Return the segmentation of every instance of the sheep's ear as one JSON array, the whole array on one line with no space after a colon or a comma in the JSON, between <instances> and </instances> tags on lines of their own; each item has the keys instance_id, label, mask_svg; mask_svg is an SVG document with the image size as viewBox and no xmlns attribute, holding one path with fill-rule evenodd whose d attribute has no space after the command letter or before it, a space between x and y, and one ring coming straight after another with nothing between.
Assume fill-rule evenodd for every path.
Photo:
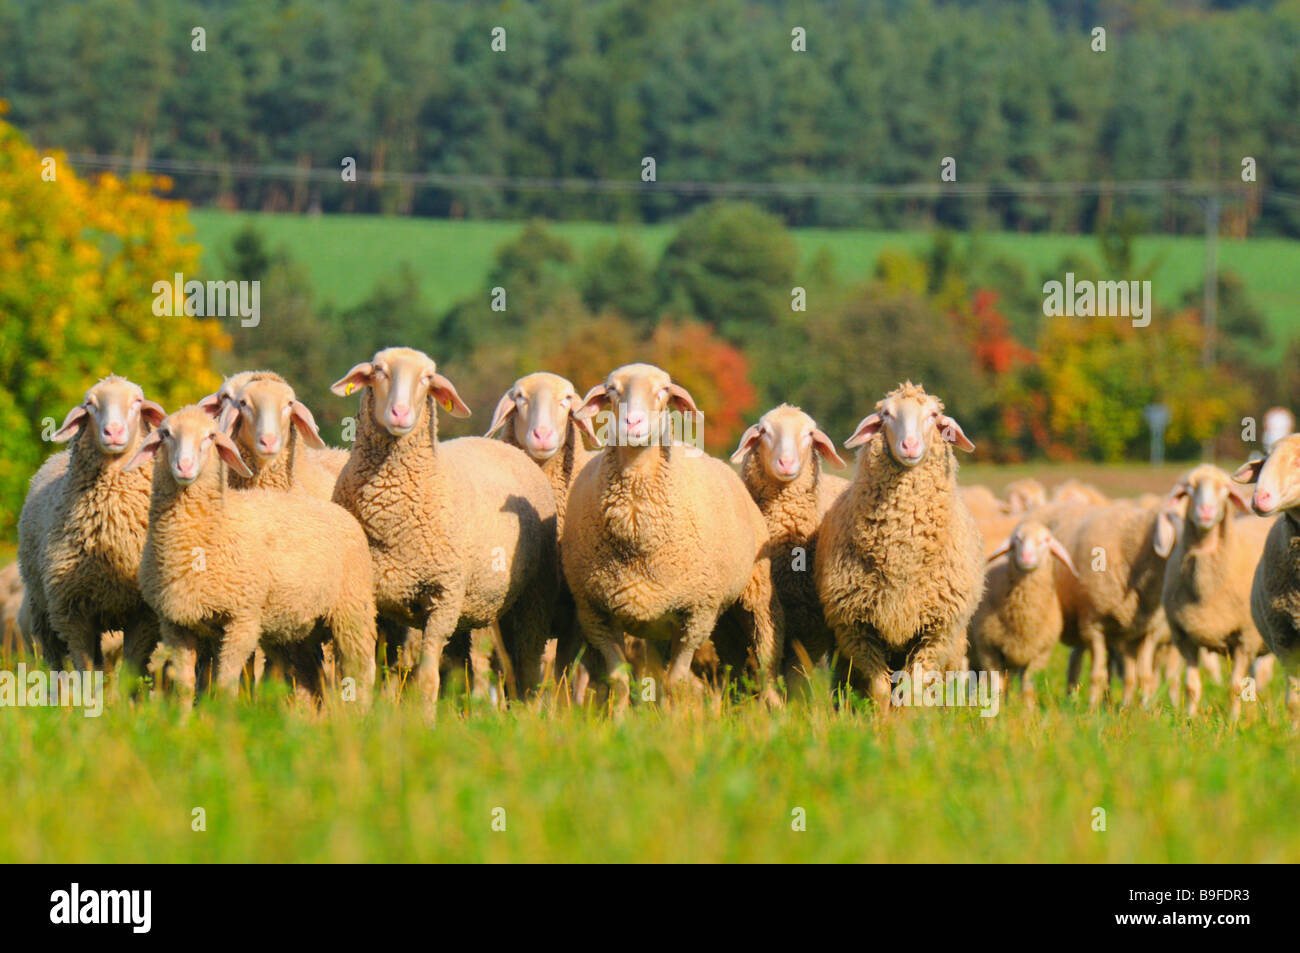
<instances>
[{"instance_id":1,"label":"sheep's ear","mask_svg":"<svg viewBox=\"0 0 1300 953\"><path fill-rule=\"evenodd\" d=\"M1048 534L1048 546L1050 551L1070 572L1074 577L1078 578L1078 572L1069 553L1061 542L1053 535Z\"/></svg>"},{"instance_id":2,"label":"sheep's ear","mask_svg":"<svg viewBox=\"0 0 1300 953\"><path fill-rule=\"evenodd\" d=\"M142 403L140 410L141 417L152 427L157 428L166 416L165 410L157 403L146 398Z\"/></svg>"},{"instance_id":3,"label":"sheep's ear","mask_svg":"<svg viewBox=\"0 0 1300 953\"><path fill-rule=\"evenodd\" d=\"M843 446L847 449L852 449L865 443L873 436L879 432L883 424L883 417L878 413L873 413L862 420Z\"/></svg>"},{"instance_id":4,"label":"sheep's ear","mask_svg":"<svg viewBox=\"0 0 1300 953\"><path fill-rule=\"evenodd\" d=\"M975 448L974 444L969 440L958 423L951 416L942 415L938 418L937 423L942 439L949 443L966 452L972 452Z\"/></svg>"},{"instance_id":5,"label":"sheep's ear","mask_svg":"<svg viewBox=\"0 0 1300 953\"><path fill-rule=\"evenodd\" d=\"M373 372L373 364L369 362L363 362L356 365L342 378L331 386L331 391L338 396L349 396L353 391L370 385Z\"/></svg>"},{"instance_id":6,"label":"sheep's ear","mask_svg":"<svg viewBox=\"0 0 1300 953\"><path fill-rule=\"evenodd\" d=\"M517 410L516 402L517 391L512 386L500 399L495 409L489 429L483 435L488 438L498 431L506 422L509 417Z\"/></svg>"},{"instance_id":7,"label":"sheep's ear","mask_svg":"<svg viewBox=\"0 0 1300 953\"><path fill-rule=\"evenodd\" d=\"M161 446L163 435L161 430L154 430L141 442L132 458L121 468L123 472L133 471L145 463L153 460Z\"/></svg>"},{"instance_id":8,"label":"sheep's ear","mask_svg":"<svg viewBox=\"0 0 1300 953\"><path fill-rule=\"evenodd\" d=\"M609 397L606 383L601 383L590 389L583 399L582 405L571 414L574 418L580 420L588 420L609 404Z\"/></svg>"},{"instance_id":9,"label":"sheep's ear","mask_svg":"<svg viewBox=\"0 0 1300 953\"><path fill-rule=\"evenodd\" d=\"M814 449L825 459L830 462L837 468L844 468L849 465L840 457L835 448L833 442L826 433L815 427L811 432L811 437Z\"/></svg>"},{"instance_id":10,"label":"sheep's ear","mask_svg":"<svg viewBox=\"0 0 1300 953\"><path fill-rule=\"evenodd\" d=\"M570 417L577 428L578 428L590 439L591 445L597 448L604 447L596 433L591 420L589 417L579 417L574 413L570 412Z\"/></svg>"},{"instance_id":11,"label":"sheep's ear","mask_svg":"<svg viewBox=\"0 0 1300 953\"><path fill-rule=\"evenodd\" d=\"M66 443L78 432L80 428L89 418L89 411L87 406L84 402L69 411L60 427L52 436L53 441L59 443Z\"/></svg>"},{"instance_id":12,"label":"sheep's ear","mask_svg":"<svg viewBox=\"0 0 1300 953\"><path fill-rule=\"evenodd\" d=\"M1177 538L1178 525L1184 514L1179 504L1186 496L1186 487L1179 486L1158 511L1153 544L1154 553L1163 558L1167 558L1171 553Z\"/></svg>"},{"instance_id":13,"label":"sheep's ear","mask_svg":"<svg viewBox=\"0 0 1300 953\"><path fill-rule=\"evenodd\" d=\"M685 388L675 383L669 383L668 388L669 396L668 405L684 413L698 414L699 411L693 398Z\"/></svg>"},{"instance_id":14,"label":"sheep's ear","mask_svg":"<svg viewBox=\"0 0 1300 953\"><path fill-rule=\"evenodd\" d=\"M224 433L217 431L213 433L214 445L221 459L234 471L247 478L254 476L251 470L245 463L236 445L230 437Z\"/></svg>"},{"instance_id":15,"label":"sheep's ear","mask_svg":"<svg viewBox=\"0 0 1300 953\"><path fill-rule=\"evenodd\" d=\"M1239 511L1244 513L1251 512L1250 500L1242 491L1235 487L1229 487L1229 498Z\"/></svg>"},{"instance_id":16,"label":"sheep's ear","mask_svg":"<svg viewBox=\"0 0 1300 953\"><path fill-rule=\"evenodd\" d=\"M731 463L739 464L744 458L757 444L761 436L762 432L760 424L753 424L742 435L737 449L730 457Z\"/></svg>"},{"instance_id":17,"label":"sheep's ear","mask_svg":"<svg viewBox=\"0 0 1300 953\"><path fill-rule=\"evenodd\" d=\"M217 417L217 425L219 430L224 433L233 435L237 430L242 420L242 416L236 406L229 402L224 402Z\"/></svg>"},{"instance_id":18,"label":"sheep's ear","mask_svg":"<svg viewBox=\"0 0 1300 953\"><path fill-rule=\"evenodd\" d=\"M452 416L464 418L471 416L471 411L463 401L450 381L441 374L434 373L429 389L435 400L445 408Z\"/></svg>"},{"instance_id":19,"label":"sheep's ear","mask_svg":"<svg viewBox=\"0 0 1300 953\"><path fill-rule=\"evenodd\" d=\"M991 562L1010 551L1013 544L1014 535L1009 535L986 558L986 564Z\"/></svg>"},{"instance_id":20,"label":"sheep's ear","mask_svg":"<svg viewBox=\"0 0 1300 953\"><path fill-rule=\"evenodd\" d=\"M298 430L307 446L317 449L323 449L326 445L319 433L317 425L311 412L302 402L295 400L290 403L290 414L291 422Z\"/></svg>"},{"instance_id":21,"label":"sheep's ear","mask_svg":"<svg viewBox=\"0 0 1300 953\"><path fill-rule=\"evenodd\" d=\"M220 415L223 401L220 392L215 392L202 398L196 405L214 419Z\"/></svg>"},{"instance_id":22,"label":"sheep's ear","mask_svg":"<svg viewBox=\"0 0 1300 953\"><path fill-rule=\"evenodd\" d=\"M1247 462L1232 474L1232 479L1239 484L1252 484L1257 482L1259 477L1260 472L1265 461L1265 457L1260 459Z\"/></svg>"}]
</instances>

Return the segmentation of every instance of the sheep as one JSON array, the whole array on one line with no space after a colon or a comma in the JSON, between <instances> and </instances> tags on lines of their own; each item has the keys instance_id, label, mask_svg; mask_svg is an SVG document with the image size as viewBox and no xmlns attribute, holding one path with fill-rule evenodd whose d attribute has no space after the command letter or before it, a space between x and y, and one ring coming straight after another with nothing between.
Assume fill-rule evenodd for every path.
<instances>
[{"instance_id":1,"label":"sheep","mask_svg":"<svg viewBox=\"0 0 1300 953\"><path fill-rule=\"evenodd\" d=\"M1268 457L1243 464L1232 476L1237 483L1256 485L1250 504L1256 515L1266 517L1282 514L1272 525L1253 575L1250 600L1252 618L1264 642L1284 666L1291 668L1300 649L1300 481L1295 475L1300 468L1300 434L1290 434L1275 441ZM1300 679L1291 674L1288 679L1287 705L1294 723L1300 724Z\"/></svg>"},{"instance_id":2,"label":"sheep","mask_svg":"<svg viewBox=\"0 0 1300 953\"><path fill-rule=\"evenodd\" d=\"M595 447L599 446L589 419L579 419L572 413L579 408L580 397L571 381L559 375L546 372L535 372L519 378L499 399L485 438L500 433L506 443L521 449L539 466L550 483L556 505L558 538L562 537L569 490L578 473L597 454L587 447L584 437ZM552 661L558 671L566 671L578 655L582 640L576 621L571 594L563 587L556 608L555 630L557 634ZM588 655L575 677L574 696L580 704L585 695L594 656Z\"/></svg>"},{"instance_id":3,"label":"sheep","mask_svg":"<svg viewBox=\"0 0 1300 953\"><path fill-rule=\"evenodd\" d=\"M141 387L122 377L111 376L99 380L67 415L52 439L60 443L73 442L69 450L48 459L32 480L19 520L19 562L25 593L22 613L29 640L55 669L69 659L75 669L88 670L103 664L105 632L122 630L124 658L133 673L142 673L158 638L158 621L143 599L137 577L146 532L151 474L131 471L124 466L136 448L165 416L161 406L145 398Z\"/></svg>"},{"instance_id":4,"label":"sheep","mask_svg":"<svg viewBox=\"0 0 1300 953\"><path fill-rule=\"evenodd\" d=\"M752 652L765 702L779 705L776 689L782 657L780 607L773 592L770 567L762 552L768 536L763 517L734 469L673 438L674 419L697 423L699 412L689 392L658 367L637 363L617 368L585 396L578 419L602 415L606 449L578 475L571 489L560 555L585 639L603 657L614 692L614 712L623 713L630 702L623 633L651 640L673 640L664 688L671 694L694 683L690 668L697 651L709 639L725 613L742 631L747 652Z\"/></svg>"},{"instance_id":5,"label":"sheep","mask_svg":"<svg viewBox=\"0 0 1300 953\"><path fill-rule=\"evenodd\" d=\"M889 711L891 671L910 668L914 683L932 671L958 669L965 652L967 628L983 593L984 544L978 526L956 486L957 461L949 443L968 453L975 448L958 423L945 413L942 401L909 380L885 396L858 426L844 447L860 447L853 481L827 512L820 532L815 562L816 584L828 624L833 629L843 665L866 686L881 712Z\"/></svg>"},{"instance_id":6,"label":"sheep","mask_svg":"<svg viewBox=\"0 0 1300 953\"><path fill-rule=\"evenodd\" d=\"M1056 591L1051 561L1054 556L1070 574L1077 577L1077 571L1069 553L1045 525L1033 519L1024 519L990 556L985 578L985 592L970 626L971 653L979 670L1000 672L1004 686L1009 673L1020 675L1023 696L1030 700L1034 695L1033 676L1047 665L1052 650L1060 639L1064 622Z\"/></svg>"},{"instance_id":7,"label":"sheep","mask_svg":"<svg viewBox=\"0 0 1300 953\"><path fill-rule=\"evenodd\" d=\"M234 492L227 487L223 463L247 479L253 476L233 442L203 406L193 405L172 413L143 441L125 468L129 473L152 461L153 476L146 537L139 568L140 591L161 620L162 641L169 655L177 688L186 709L193 702L199 642L218 645L215 685L226 694L236 694L244 667L258 645L295 646L319 641L328 629L345 678L354 678L358 703L368 705L374 681L376 636L372 570L368 543L359 525L339 506L304 494L257 490Z\"/></svg>"},{"instance_id":8,"label":"sheep","mask_svg":"<svg viewBox=\"0 0 1300 953\"><path fill-rule=\"evenodd\" d=\"M758 506L767 527L765 555L770 561L775 589L782 606L785 630L782 668L788 680L808 663L815 664L828 657L834 645L834 636L825 623L812 574L818 529L832 503L848 487L847 479L823 472L818 457L841 469L847 466L835 449L834 444L807 413L786 403L770 410L745 431L730 461L740 465L742 482Z\"/></svg>"},{"instance_id":9,"label":"sheep","mask_svg":"<svg viewBox=\"0 0 1300 953\"><path fill-rule=\"evenodd\" d=\"M228 377L217 392L202 399L198 405L219 414L222 428L236 440L254 476L246 480L232 469L227 476L232 487L288 490L294 487L325 501L331 499L335 482L348 456L346 451L330 448L323 441L310 410L297 398L293 388L276 373L268 371L245 371Z\"/></svg>"},{"instance_id":10,"label":"sheep","mask_svg":"<svg viewBox=\"0 0 1300 953\"><path fill-rule=\"evenodd\" d=\"M1105 505L1110 502L1109 498L1095 487L1075 478L1070 478L1051 490L1050 503L1079 503L1097 506Z\"/></svg>"},{"instance_id":11,"label":"sheep","mask_svg":"<svg viewBox=\"0 0 1300 953\"><path fill-rule=\"evenodd\" d=\"M1005 489L1006 500L1003 506L1004 512L1012 514L1024 514L1048 503L1048 496L1045 488L1038 480L1031 478L1022 478L1010 482Z\"/></svg>"},{"instance_id":12,"label":"sheep","mask_svg":"<svg viewBox=\"0 0 1300 953\"><path fill-rule=\"evenodd\" d=\"M973 485L960 488L960 493L968 509L977 520L995 518L1008 512L1003 503L997 499L996 495L986 487L981 485Z\"/></svg>"},{"instance_id":13,"label":"sheep","mask_svg":"<svg viewBox=\"0 0 1300 953\"><path fill-rule=\"evenodd\" d=\"M457 633L499 624L519 694L527 694L537 686L559 581L555 531L556 505L548 480L522 450L481 436L438 441L436 401L461 418L471 413L449 380L437 372L435 362L417 349L398 347L378 351L370 361L356 365L331 388L340 397L360 389L361 405L354 448L338 480L333 499L358 519L370 542L375 569L375 597L380 614L421 631L415 674L427 717L434 718L440 683L439 666L444 646Z\"/></svg>"},{"instance_id":14,"label":"sheep","mask_svg":"<svg viewBox=\"0 0 1300 953\"><path fill-rule=\"evenodd\" d=\"M1091 652L1089 706L1096 707L1108 685L1110 649L1116 650L1123 665L1124 703L1129 704L1140 681L1144 703L1150 700L1155 688L1154 655L1158 647L1171 638L1160 601L1167 553L1157 542L1157 529L1161 519L1174 519L1177 503L1166 498L1160 507L1140 507L1126 500L1102 506L1067 506L1050 510L1045 521L1066 547L1079 571L1075 578L1058 566L1056 573L1057 590L1065 620L1062 641L1071 648L1067 688L1072 691L1078 680L1083 651Z\"/></svg>"},{"instance_id":15,"label":"sheep","mask_svg":"<svg viewBox=\"0 0 1300 953\"><path fill-rule=\"evenodd\" d=\"M1170 552L1163 579L1162 602L1174 644L1186 664L1187 710L1190 717L1196 714L1201 694L1198 658L1200 650L1230 655L1233 665L1230 681L1232 696L1230 717L1234 720L1240 716L1242 685L1256 658L1265 650L1263 641L1250 616L1250 586L1271 525L1252 516L1234 520L1231 507L1249 513L1249 503L1223 471L1207 463L1193 469L1174 490L1173 497L1188 502L1181 533L1167 519L1159 524L1160 547Z\"/></svg>"}]
</instances>

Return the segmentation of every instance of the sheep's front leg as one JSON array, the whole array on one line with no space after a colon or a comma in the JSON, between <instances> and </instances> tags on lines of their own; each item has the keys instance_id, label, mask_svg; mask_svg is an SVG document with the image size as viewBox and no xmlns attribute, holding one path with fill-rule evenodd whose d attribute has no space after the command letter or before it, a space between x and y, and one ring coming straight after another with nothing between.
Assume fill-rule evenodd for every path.
<instances>
[{"instance_id":1,"label":"sheep's front leg","mask_svg":"<svg viewBox=\"0 0 1300 953\"><path fill-rule=\"evenodd\" d=\"M782 606L773 585L770 558L762 557L756 563L749 584L741 600L749 630L748 637L753 646L757 663L762 697L769 707L780 707L783 703L778 687L784 650L785 620Z\"/></svg>"},{"instance_id":2,"label":"sheep's front leg","mask_svg":"<svg viewBox=\"0 0 1300 953\"><path fill-rule=\"evenodd\" d=\"M851 687L855 680L865 684L868 693L875 703L879 714L884 715L890 711L892 692L889 663L873 632L850 629L836 632L836 641L847 665L847 681Z\"/></svg>"},{"instance_id":3,"label":"sheep's front leg","mask_svg":"<svg viewBox=\"0 0 1300 953\"><path fill-rule=\"evenodd\" d=\"M1091 618L1086 620L1081 618L1079 628L1080 637L1091 654L1089 709L1096 709L1109 686L1109 657L1103 629L1099 621Z\"/></svg>"},{"instance_id":4,"label":"sheep's front leg","mask_svg":"<svg viewBox=\"0 0 1300 953\"><path fill-rule=\"evenodd\" d=\"M99 642L100 632L90 621L82 617L60 612L51 616L54 627L67 645L67 654L75 671L89 672L96 670L96 651Z\"/></svg>"},{"instance_id":5,"label":"sheep's front leg","mask_svg":"<svg viewBox=\"0 0 1300 953\"><path fill-rule=\"evenodd\" d=\"M1141 704L1145 708L1151 705L1157 690L1157 682L1155 662L1157 636L1153 634L1148 634L1141 643L1138 650L1136 662L1141 698Z\"/></svg>"},{"instance_id":6,"label":"sheep's front leg","mask_svg":"<svg viewBox=\"0 0 1300 953\"><path fill-rule=\"evenodd\" d=\"M1066 691L1067 695L1072 695L1077 689L1081 674L1083 655L1086 648L1082 645L1070 647L1067 669L1067 680Z\"/></svg>"},{"instance_id":7,"label":"sheep's front leg","mask_svg":"<svg viewBox=\"0 0 1300 953\"><path fill-rule=\"evenodd\" d=\"M1231 654L1233 665L1230 678L1230 690L1231 694L1230 711L1230 720L1235 722L1240 717L1242 705L1242 694L1244 687L1244 681L1250 669L1251 661L1249 653L1239 639Z\"/></svg>"},{"instance_id":8,"label":"sheep's front leg","mask_svg":"<svg viewBox=\"0 0 1300 953\"><path fill-rule=\"evenodd\" d=\"M1187 715L1191 717L1197 714L1202 693L1202 686L1199 668L1199 649L1190 639L1182 638L1177 640L1176 644L1185 664L1185 679L1187 691Z\"/></svg>"},{"instance_id":9,"label":"sheep's front leg","mask_svg":"<svg viewBox=\"0 0 1300 953\"><path fill-rule=\"evenodd\" d=\"M197 637L191 632L167 620L162 620L160 624L162 643L166 650L165 664L170 666L171 676L183 712L189 712L194 704L198 657L198 648Z\"/></svg>"},{"instance_id":10,"label":"sheep's front leg","mask_svg":"<svg viewBox=\"0 0 1300 953\"><path fill-rule=\"evenodd\" d=\"M157 617L151 612L143 612L124 628L123 657L123 682L130 686L132 694L138 692L149 667L150 658L160 639L160 629Z\"/></svg>"},{"instance_id":11,"label":"sheep's front leg","mask_svg":"<svg viewBox=\"0 0 1300 953\"><path fill-rule=\"evenodd\" d=\"M459 618L462 601L458 595L456 598L443 598L430 609L422 631L420 656L414 671L415 680L420 692L424 714L430 722L436 721L438 699L440 691L440 673L441 655L447 643L455 633Z\"/></svg>"},{"instance_id":12,"label":"sheep's front leg","mask_svg":"<svg viewBox=\"0 0 1300 953\"><path fill-rule=\"evenodd\" d=\"M607 679L613 690L612 710L615 715L620 715L628 709L630 703L629 662L624 650L624 637L622 631L605 618L601 612L586 602L579 600L576 607L578 621L584 637L590 646L601 655L604 662Z\"/></svg>"},{"instance_id":13,"label":"sheep's front leg","mask_svg":"<svg viewBox=\"0 0 1300 953\"><path fill-rule=\"evenodd\" d=\"M691 671L691 664L698 648L707 641L717 624L718 613L706 610L692 613L685 619L680 638L674 640L668 667L665 676L665 692L671 696L685 686L695 685L697 681Z\"/></svg>"},{"instance_id":14,"label":"sheep's front leg","mask_svg":"<svg viewBox=\"0 0 1300 953\"><path fill-rule=\"evenodd\" d=\"M234 697L238 695L240 683L246 665L256 650L260 636L260 619L254 618L232 619L226 626L218 658L215 683L218 689L223 695Z\"/></svg>"},{"instance_id":15,"label":"sheep's front leg","mask_svg":"<svg viewBox=\"0 0 1300 953\"><path fill-rule=\"evenodd\" d=\"M1123 684L1123 690L1121 706L1126 707L1130 705L1137 692L1140 668L1138 658L1141 651L1141 644L1135 644L1131 642L1125 642L1121 648L1121 668Z\"/></svg>"}]
</instances>

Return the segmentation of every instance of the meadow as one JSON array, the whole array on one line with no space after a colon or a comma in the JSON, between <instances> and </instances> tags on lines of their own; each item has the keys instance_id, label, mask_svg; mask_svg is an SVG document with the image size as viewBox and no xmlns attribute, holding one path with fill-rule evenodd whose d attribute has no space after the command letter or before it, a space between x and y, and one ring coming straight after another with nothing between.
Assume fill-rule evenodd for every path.
<instances>
[{"instance_id":1,"label":"meadow","mask_svg":"<svg viewBox=\"0 0 1300 953\"><path fill-rule=\"evenodd\" d=\"M1226 689L1209 684L1206 709L1193 722L1172 711L1162 695L1155 711L1106 707L1090 714L1081 700L1063 698L1063 651L1042 682L1036 706L1011 697L995 717L981 718L977 709L904 710L881 722L869 712L798 703L776 713L747 702L671 709L636 707L621 722L547 703L500 712L457 696L444 701L437 726L425 725L416 707L379 699L369 715L309 714L276 700L204 703L186 724L169 703L115 704L97 719L66 709L7 709L0 716L0 862L456 862L654 862L1121 862L1300 861L1300 786L1296 738L1284 720L1283 679L1276 677L1235 727L1226 723ZM195 808L202 808L205 831L193 831ZM796 808L803 808L806 830L795 830Z\"/></svg>"},{"instance_id":2,"label":"meadow","mask_svg":"<svg viewBox=\"0 0 1300 953\"><path fill-rule=\"evenodd\" d=\"M226 248L233 233L251 222L264 232L272 248L282 247L304 264L321 299L345 308L362 300L378 280L392 274L403 261L411 264L421 281L424 300L439 312L483 287L497 249L524 229L523 222L465 221L350 215L346 216L237 213L195 208L189 214L205 252L204 267L216 274L220 267L219 250ZM1300 325L1300 300L1295 295L1295 275L1300 269L1300 242L1284 239L1220 239L1219 266L1239 273L1276 335L1275 352ZM919 252L932 238L928 231L891 232L848 229L797 228L791 230L806 265L823 249L832 254L837 274L846 280L870 275L880 251L891 247ZM1135 264L1141 270L1151 265L1152 292L1160 306L1176 305L1188 291L1200 294L1204 271L1204 242L1198 237L1153 235L1140 238L1135 245ZM1097 240L1091 235L988 233L977 237L992 252L1003 253L1023 262L1031 275L1054 275L1064 255L1097 256ZM586 222L547 222L547 226L580 251L621 233L638 242L653 261L674 234L674 224L621 225Z\"/></svg>"}]
</instances>

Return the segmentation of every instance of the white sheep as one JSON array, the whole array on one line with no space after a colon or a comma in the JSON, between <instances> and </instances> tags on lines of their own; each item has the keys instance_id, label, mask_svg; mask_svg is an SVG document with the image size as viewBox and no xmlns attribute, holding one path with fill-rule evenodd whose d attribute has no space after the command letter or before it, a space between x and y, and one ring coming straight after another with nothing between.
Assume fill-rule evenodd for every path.
<instances>
[{"instance_id":1,"label":"white sheep","mask_svg":"<svg viewBox=\"0 0 1300 953\"><path fill-rule=\"evenodd\" d=\"M375 597L380 614L421 631L415 679L421 691L427 716L434 717L440 684L439 666L445 645L457 633L499 624L519 693L531 692L540 680L543 647L548 637L559 580L556 551L554 497L547 479L524 453L499 441L474 437L438 441L436 404L442 403L457 417L470 414L453 386L425 353L409 348L388 348L353 368L332 387L337 395L361 392L361 404L355 446L336 486L334 499L357 518L369 539L375 567Z\"/></svg>"},{"instance_id":2,"label":"white sheep","mask_svg":"<svg viewBox=\"0 0 1300 953\"><path fill-rule=\"evenodd\" d=\"M1077 571L1069 554L1047 527L1033 519L1024 519L990 556L985 578L985 592L970 627L970 653L978 670L1001 673L1001 683L1004 687L1010 674L1020 675L1023 696L1033 698L1033 676L1045 667L1062 633L1063 617L1056 591L1051 561L1055 557L1070 574L1077 576Z\"/></svg>"},{"instance_id":3,"label":"white sheep","mask_svg":"<svg viewBox=\"0 0 1300 953\"><path fill-rule=\"evenodd\" d=\"M861 447L852 484L835 502L822 523L816 556L816 584L827 621L834 631L842 662L853 681L866 686L881 712L889 710L891 673L906 667L916 682L931 672L959 669L965 653L967 628L983 591L984 544L978 527L956 484L957 463L950 444L968 452L974 448L955 419L944 414L942 401L909 381L885 396L857 428L844 447Z\"/></svg>"},{"instance_id":4,"label":"white sheep","mask_svg":"<svg viewBox=\"0 0 1300 953\"><path fill-rule=\"evenodd\" d=\"M1175 489L1172 498L1187 501L1181 534L1167 520L1160 523L1160 548L1170 552L1163 579L1162 602L1174 644L1186 663L1187 714L1195 715L1201 695L1199 656L1204 651L1230 655L1233 667L1230 679L1232 720L1240 716L1243 682L1265 645L1250 615L1250 592L1254 571L1263 551L1270 524L1251 516L1234 519L1232 508L1249 513L1249 503L1223 471L1207 463L1193 469Z\"/></svg>"},{"instance_id":5,"label":"white sheep","mask_svg":"<svg viewBox=\"0 0 1300 953\"><path fill-rule=\"evenodd\" d=\"M252 476L233 441L221 430L207 409L192 405L170 415L141 445L126 468L129 472L152 461L154 470L146 540L139 569L140 590L161 621L162 637L183 702L193 701L199 646L204 641L217 645L216 686L230 695L236 692L245 665L259 644L293 646L331 638L345 679L354 679L357 703L368 705L374 681L376 632L372 569L367 541L356 521L337 505L302 494L259 490L236 492L227 487L221 462L247 478Z\"/></svg>"},{"instance_id":6,"label":"white sheep","mask_svg":"<svg viewBox=\"0 0 1300 953\"><path fill-rule=\"evenodd\" d=\"M141 596L137 575L146 532L151 474L129 471L123 464L165 413L159 405L145 398L139 386L123 378L110 375L89 388L83 402L69 412L52 438L57 442L74 441L67 452L49 459L33 478L19 521L19 561L25 592L22 614L29 641L40 649L50 667L60 667L67 656L76 670L87 670L103 663L103 636L112 630L122 630L124 658L134 673L142 673L158 638L158 621Z\"/></svg>"},{"instance_id":7,"label":"white sheep","mask_svg":"<svg viewBox=\"0 0 1300 953\"><path fill-rule=\"evenodd\" d=\"M766 413L745 431L731 460L741 466L741 478L762 515L767 527L766 557L770 561L775 589L783 607L784 673L788 681L808 666L827 660L834 647L834 637L824 618L813 576L817 536L822 520L836 498L849 486L847 479L821 471L820 458L840 468L847 466L836 451L832 441L806 412L784 403Z\"/></svg>"},{"instance_id":8,"label":"white sheep","mask_svg":"<svg viewBox=\"0 0 1300 953\"><path fill-rule=\"evenodd\" d=\"M779 603L774 597L768 561L760 556L768 535L762 516L735 472L726 464L686 445L681 434L672 434L674 421L686 421L692 430L699 413L689 393L660 368L645 363L619 367L586 395L579 419L602 415L597 431L606 446L596 461L583 469L572 486L561 550L564 568L586 641L603 656L615 693L615 711L625 711L629 700L624 634L673 643L664 687L670 694L695 683L690 667L697 651L710 639L724 614L736 614L746 653L753 655L763 696L769 704L779 704L776 688L781 660Z\"/></svg>"}]
</instances>

